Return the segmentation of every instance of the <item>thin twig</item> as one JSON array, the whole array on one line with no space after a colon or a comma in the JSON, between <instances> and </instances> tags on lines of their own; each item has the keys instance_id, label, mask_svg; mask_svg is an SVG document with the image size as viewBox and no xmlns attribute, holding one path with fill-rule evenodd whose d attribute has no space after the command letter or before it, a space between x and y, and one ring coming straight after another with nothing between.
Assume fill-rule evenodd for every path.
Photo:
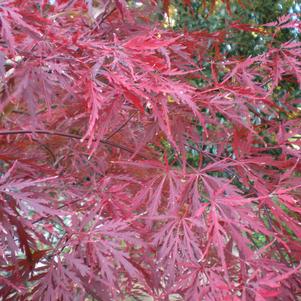
<instances>
[{"instance_id":1,"label":"thin twig","mask_svg":"<svg viewBox=\"0 0 301 301\"><path fill-rule=\"evenodd\" d=\"M263 208L268 222L268 229L272 231L274 230L273 224L269 209L266 204L263 204ZM285 256L285 255L281 249L281 246L277 239L275 242L276 248L277 249L280 256L283 261L284 261L289 265L291 264L289 255L288 258L288 260Z\"/></svg>"},{"instance_id":2,"label":"thin twig","mask_svg":"<svg viewBox=\"0 0 301 301\"><path fill-rule=\"evenodd\" d=\"M108 140L118 133L121 129L125 127L134 116L136 115L137 111L135 111L135 112L131 114L129 118L127 119L125 123L124 123L119 127L104 140Z\"/></svg>"},{"instance_id":3,"label":"thin twig","mask_svg":"<svg viewBox=\"0 0 301 301\"><path fill-rule=\"evenodd\" d=\"M39 144L42 148L44 148L51 157L53 161L53 165L56 161L56 158L52 150L46 145L42 143L38 140L33 138L32 140Z\"/></svg>"}]
</instances>

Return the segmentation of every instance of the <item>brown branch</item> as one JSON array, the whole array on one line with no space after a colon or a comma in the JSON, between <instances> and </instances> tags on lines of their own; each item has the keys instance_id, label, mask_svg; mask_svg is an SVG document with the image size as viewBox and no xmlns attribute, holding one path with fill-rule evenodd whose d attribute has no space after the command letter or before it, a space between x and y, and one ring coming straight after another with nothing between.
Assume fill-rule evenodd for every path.
<instances>
[{"instance_id":1,"label":"brown branch","mask_svg":"<svg viewBox=\"0 0 301 301\"><path fill-rule=\"evenodd\" d=\"M99 22L98 21L98 26L100 26L112 13L116 10L116 6L113 6L111 10L106 13L106 10L103 12L107 14L103 14L103 15Z\"/></svg>"},{"instance_id":2,"label":"brown branch","mask_svg":"<svg viewBox=\"0 0 301 301\"><path fill-rule=\"evenodd\" d=\"M33 131L29 130L7 130L3 131L0 131L0 136L3 135L8 135L29 134L42 134L49 135L58 136L75 139L79 140L83 140L82 136L78 135L60 132L51 131L47 130L37 130ZM135 152L131 149L125 146L112 142L111 142L106 139L104 141L103 139L99 141L100 143L108 145L112 147L118 148L132 154ZM140 157L146 159L146 157L140 154L138 154ZM93 141L97 141L97 139L93 139ZM86 141L89 138L85 138Z\"/></svg>"}]
</instances>

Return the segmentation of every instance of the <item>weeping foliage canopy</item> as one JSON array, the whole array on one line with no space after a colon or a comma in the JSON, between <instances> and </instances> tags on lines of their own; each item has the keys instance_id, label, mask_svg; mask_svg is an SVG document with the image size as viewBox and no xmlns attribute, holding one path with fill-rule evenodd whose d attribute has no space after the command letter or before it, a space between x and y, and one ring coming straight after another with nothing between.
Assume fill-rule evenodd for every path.
<instances>
[{"instance_id":1,"label":"weeping foliage canopy","mask_svg":"<svg viewBox=\"0 0 301 301\"><path fill-rule=\"evenodd\" d=\"M299 40L301 23L295 1L272 1L275 7L270 14L263 1L194 1L56 0L2 0L0 4L0 173L0 296L5 300L36 300L57 301L86 300L218 300L297 300L301 295L300 261L301 257L301 128L301 44Z\"/></svg>"}]
</instances>

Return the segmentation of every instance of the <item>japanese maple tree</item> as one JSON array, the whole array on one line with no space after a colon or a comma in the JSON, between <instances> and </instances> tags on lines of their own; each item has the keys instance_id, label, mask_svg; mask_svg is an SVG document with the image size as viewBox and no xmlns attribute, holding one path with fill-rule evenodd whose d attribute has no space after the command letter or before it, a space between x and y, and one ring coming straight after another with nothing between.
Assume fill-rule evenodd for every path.
<instances>
[{"instance_id":1,"label":"japanese maple tree","mask_svg":"<svg viewBox=\"0 0 301 301\"><path fill-rule=\"evenodd\" d=\"M286 15L268 24L243 24L237 21L219 32L174 30L167 24L169 1L81 0L2 0L0 4L0 88L1 92L0 139L0 300L41 300L45 301L86 300L209 300L298 300L301 296L301 161L301 101L294 92L301 88L301 44L297 39L280 42L277 36L286 30L301 30L300 15ZM229 55L220 49L227 39L241 31L269 37L266 52L247 57ZM230 0L223 0L230 14ZM214 9L217 1L211 1L210 8ZM184 2L188 10L192 1Z\"/></svg>"}]
</instances>

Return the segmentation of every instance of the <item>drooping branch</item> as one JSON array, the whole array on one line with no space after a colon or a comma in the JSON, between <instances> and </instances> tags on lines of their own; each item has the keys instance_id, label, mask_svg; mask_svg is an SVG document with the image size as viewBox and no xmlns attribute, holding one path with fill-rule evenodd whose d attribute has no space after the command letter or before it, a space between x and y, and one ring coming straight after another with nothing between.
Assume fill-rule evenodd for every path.
<instances>
[{"instance_id":1,"label":"drooping branch","mask_svg":"<svg viewBox=\"0 0 301 301\"><path fill-rule=\"evenodd\" d=\"M20 135L29 134L36 134L58 136L75 139L79 140L83 140L82 136L78 135L60 132L51 131L47 130L37 130L33 131L29 130L5 130L1 131L0 132L0 136L9 135L17 135L22 134ZM118 148L127 152L133 154L135 151L125 146L112 142L107 139L102 139L98 142L105 144L112 147ZM138 154L140 157L146 159L146 157L140 154ZM88 141L88 138L84 139ZM94 142L97 139L93 139Z\"/></svg>"}]
</instances>

